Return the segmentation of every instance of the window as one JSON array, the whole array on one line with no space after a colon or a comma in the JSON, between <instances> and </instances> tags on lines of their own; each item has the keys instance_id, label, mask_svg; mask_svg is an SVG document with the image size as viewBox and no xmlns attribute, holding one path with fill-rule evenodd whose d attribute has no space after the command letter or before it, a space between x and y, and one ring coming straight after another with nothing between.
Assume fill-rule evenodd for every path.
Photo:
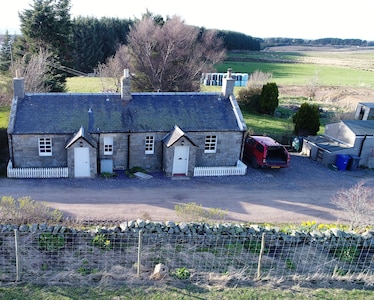
<instances>
[{"instance_id":1,"label":"window","mask_svg":"<svg viewBox=\"0 0 374 300\"><path fill-rule=\"evenodd\" d=\"M145 141L145 154L154 154L154 137L152 136L146 136Z\"/></svg>"},{"instance_id":2,"label":"window","mask_svg":"<svg viewBox=\"0 0 374 300\"><path fill-rule=\"evenodd\" d=\"M204 153L216 153L217 137L218 136L212 135L207 135L205 139L205 144Z\"/></svg>"},{"instance_id":3,"label":"window","mask_svg":"<svg viewBox=\"0 0 374 300\"><path fill-rule=\"evenodd\" d=\"M113 155L113 137L104 137L104 155Z\"/></svg>"},{"instance_id":4,"label":"window","mask_svg":"<svg viewBox=\"0 0 374 300\"><path fill-rule=\"evenodd\" d=\"M52 139L50 138L39 138L39 156L52 156Z\"/></svg>"}]
</instances>

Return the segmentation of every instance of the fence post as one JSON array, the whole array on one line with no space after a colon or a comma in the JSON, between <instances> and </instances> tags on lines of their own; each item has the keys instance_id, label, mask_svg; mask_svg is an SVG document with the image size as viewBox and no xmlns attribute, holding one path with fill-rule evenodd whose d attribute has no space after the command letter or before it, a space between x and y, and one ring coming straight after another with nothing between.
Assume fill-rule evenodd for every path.
<instances>
[{"instance_id":1,"label":"fence post","mask_svg":"<svg viewBox=\"0 0 374 300\"><path fill-rule=\"evenodd\" d=\"M20 259L19 242L18 230L16 229L14 230L15 238L15 246L16 264L16 281L20 281L21 265Z\"/></svg>"},{"instance_id":2,"label":"fence post","mask_svg":"<svg viewBox=\"0 0 374 300\"><path fill-rule=\"evenodd\" d=\"M140 275L141 267L140 269L141 264L141 260L142 244L142 239L143 231L141 230L139 231L138 244L138 251L137 268L137 277L140 277Z\"/></svg>"},{"instance_id":3,"label":"fence post","mask_svg":"<svg viewBox=\"0 0 374 300\"><path fill-rule=\"evenodd\" d=\"M261 276L261 273L262 259L265 247L265 233L262 233L261 247L260 250L258 262L257 277L258 280Z\"/></svg>"}]
</instances>

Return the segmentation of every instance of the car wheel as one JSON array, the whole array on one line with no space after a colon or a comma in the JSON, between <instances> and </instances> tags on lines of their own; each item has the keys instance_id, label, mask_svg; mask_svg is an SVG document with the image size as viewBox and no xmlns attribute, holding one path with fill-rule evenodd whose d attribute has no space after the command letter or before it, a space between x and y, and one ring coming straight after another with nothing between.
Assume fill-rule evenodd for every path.
<instances>
[{"instance_id":1,"label":"car wheel","mask_svg":"<svg viewBox=\"0 0 374 300\"><path fill-rule=\"evenodd\" d=\"M252 158L251 161L251 165L252 163L253 168L258 169L260 168L260 165L257 163L256 158Z\"/></svg>"}]
</instances>

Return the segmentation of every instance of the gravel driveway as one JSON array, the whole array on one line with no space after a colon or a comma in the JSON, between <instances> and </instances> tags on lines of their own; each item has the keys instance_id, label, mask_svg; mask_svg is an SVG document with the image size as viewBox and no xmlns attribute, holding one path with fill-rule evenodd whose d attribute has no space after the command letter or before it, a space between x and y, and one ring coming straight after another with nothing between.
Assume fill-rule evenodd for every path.
<instances>
[{"instance_id":1,"label":"gravel driveway","mask_svg":"<svg viewBox=\"0 0 374 300\"><path fill-rule=\"evenodd\" d=\"M249 167L246 176L206 177L196 177L183 180L169 178L160 173L152 173L153 178L147 179L129 178L123 175L109 179L100 178L92 179L0 179L0 196L12 196L16 198L29 195L33 200L44 201L52 207L63 211L66 216L71 216L80 220L131 220L139 218L148 218L154 221L178 220L174 209L176 204L194 202L206 207L220 208L228 211L227 220L239 222L266 222L270 223L312 221L332 223L340 219L340 214L330 202L331 198L340 190L349 188L362 180L367 180L367 185L374 186L374 170L337 171L331 170L310 159L296 154L292 154L290 168L277 170L259 170Z\"/></svg>"}]
</instances>

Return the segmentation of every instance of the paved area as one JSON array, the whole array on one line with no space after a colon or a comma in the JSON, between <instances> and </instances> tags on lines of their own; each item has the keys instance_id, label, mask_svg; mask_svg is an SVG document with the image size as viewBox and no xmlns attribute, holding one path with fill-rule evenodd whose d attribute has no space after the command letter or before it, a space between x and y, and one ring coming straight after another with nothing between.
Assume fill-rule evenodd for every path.
<instances>
[{"instance_id":1,"label":"paved area","mask_svg":"<svg viewBox=\"0 0 374 300\"><path fill-rule=\"evenodd\" d=\"M175 204L194 202L208 208L212 207L227 210L227 220L238 222L266 222L270 223L312 221L334 223L342 217L330 201L338 191L350 188L363 179L368 185L374 186L374 172L370 170L346 171L333 171L308 158L292 154L290 168L278 170L256 170L249 167L246 176L209 177L195 177L188 180L174 180L159 173L151 173L153 177L149 179L129 178L123 175L109 179L102 178L88 179L0 179L0 196L12 196L16 198L28 196L35 200L44 201L50 206L63 211L65 215L81 220L131 220L139 218L148 219L155 221L178 220L175 211Z\"/></svg>"}]
</instances>

